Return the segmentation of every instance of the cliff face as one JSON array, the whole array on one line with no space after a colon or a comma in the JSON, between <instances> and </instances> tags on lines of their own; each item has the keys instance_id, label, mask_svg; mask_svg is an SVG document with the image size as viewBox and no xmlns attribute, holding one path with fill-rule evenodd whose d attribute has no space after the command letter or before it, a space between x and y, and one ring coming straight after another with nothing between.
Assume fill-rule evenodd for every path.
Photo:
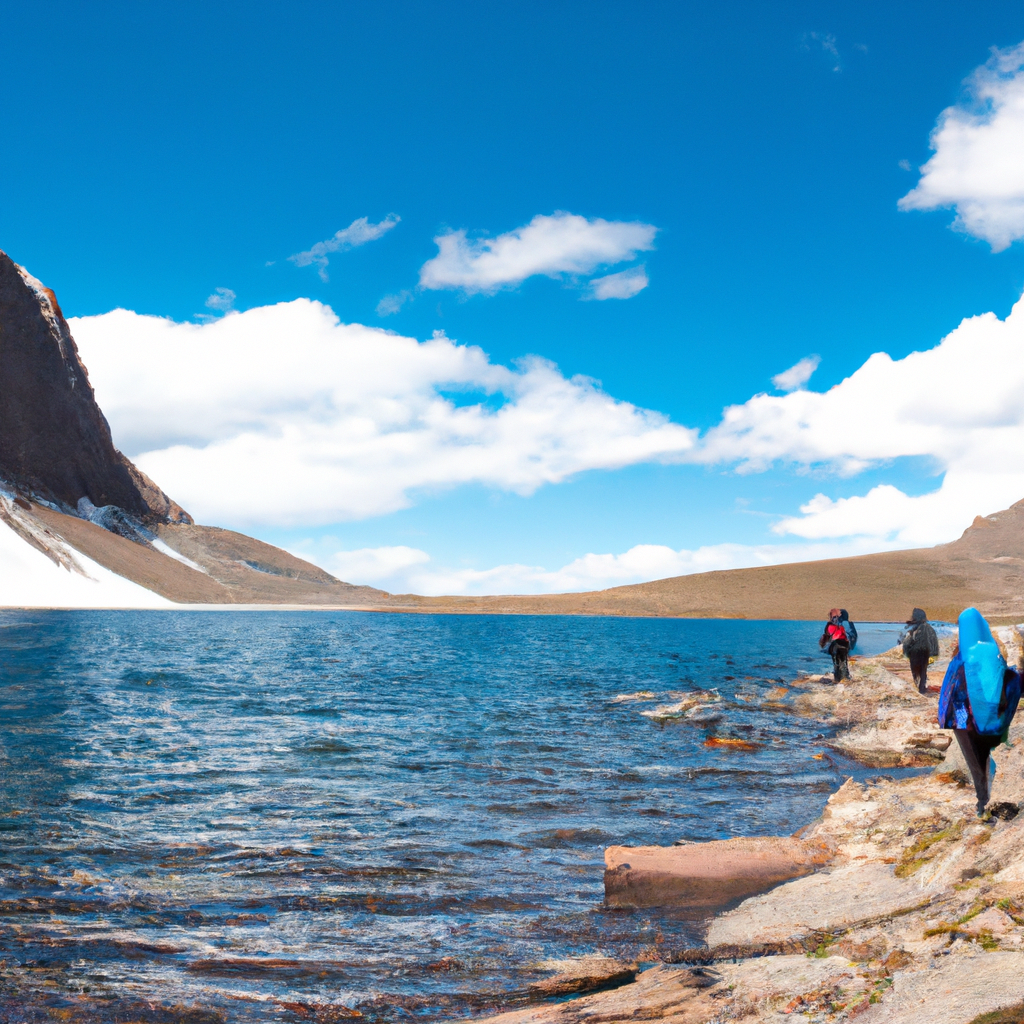
<instances>
[{"instance_id":1,"label":"cliff face","mask_svg":"<svg viewBox=\"0 0 1024 1024\"><path fill-rule=\"evenodd\" d=\"M0 251L0 480L23 494L37 497L73 510L84 497L95 507L116 506L145 523L191 523L190 517L114 447L109 427L98 405L74 341L53 293Z\"/></svg>"}]
</instances>

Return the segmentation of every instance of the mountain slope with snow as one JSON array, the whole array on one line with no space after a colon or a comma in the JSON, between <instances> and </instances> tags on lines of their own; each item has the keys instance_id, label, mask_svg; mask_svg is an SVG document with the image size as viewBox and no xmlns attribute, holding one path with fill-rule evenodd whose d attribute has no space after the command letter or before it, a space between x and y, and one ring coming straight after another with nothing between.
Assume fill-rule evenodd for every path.
<instances>
[{"instance_id":1,"label":"mountain slope with snow","mask_svg":"<svg viewBox=\"0 0 1024 1024\"><path fill-rule=\"evenodd\" d=\"M47 608L115 608L152 609L177 607L172 602L105 568L86 556L52 540L54 548L63 547L64 565L28 542L5 521L0 521L0 607Z\"/></svg>"}]
</instances>

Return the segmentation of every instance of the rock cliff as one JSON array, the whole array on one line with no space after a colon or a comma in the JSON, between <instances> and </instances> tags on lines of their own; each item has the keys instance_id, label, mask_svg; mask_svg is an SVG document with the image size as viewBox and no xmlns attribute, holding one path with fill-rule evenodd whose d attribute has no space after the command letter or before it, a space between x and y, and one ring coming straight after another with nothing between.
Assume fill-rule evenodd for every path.
<instances>
[{"instance_id":1,"label":"rock cliff","mask_svg":"<svg viewBox=\"0 0 1024 1024\"><path fill-rule=\"evenodd\" d=\"M191 518L114 446L108 424L97 403L87 374L54 293L0 251L0 479L18 494L46 501L66 511L76 511L81 499L98 508L113 506L144 523L191 523Z\"/></svg>"}]
</instances>

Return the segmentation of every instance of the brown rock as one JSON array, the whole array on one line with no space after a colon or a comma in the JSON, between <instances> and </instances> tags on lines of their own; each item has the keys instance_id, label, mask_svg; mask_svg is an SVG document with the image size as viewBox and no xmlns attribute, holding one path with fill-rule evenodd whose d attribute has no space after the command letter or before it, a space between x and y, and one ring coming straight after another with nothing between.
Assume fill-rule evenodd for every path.
<instances>
[{"instance_id":1,"label":"brown rock","mask_svg":"<svg viewBox=\"0 0 1024 1024\"><path fill-rule=\"evenodd\" d=\"M687 907L699 911L722 907L742 898L766 891L782 882L808 874L831 861L832 851L828 844L792 838L742 838L670 847L609 847L605 854L605 896L607 905L640 907L663 906Z\"/></svg>"},{"instance_id":2,"label":"brown rock","mask_svg":"<svg viewBox=\"0 0 1024 1024\"><path fill-rule=\"evenodd\" d=\"M704 968L682 969L659 965L640 973L634 982L615 989L557 1003L535 1004L527 1008L482 1018L490 1024L596 1024L615 1021L660 1020L667 1024L704 1024L715 1015L718 1007L715 997L719 992L719 977L717 972Z\"/></svg>"},{"instance_id":3,"label":"brown rock","mask_svg":"<svg viewBox=\"0 0 1024 1024\"><path fill-rule=\"evenodd\" d=\"M572 960L551 961L543 965L558 971L555 975L529 985L528 990L533 997L543 998L611 989L635 981L638 967L637 963L626 963L608 957L590 956Z\"/></svg>"},{"instance_id":4,"label":"brown rock","mask_svg":"<svg viewBox=\"0 0 1024 1024\"><path fill-rule=\"evenodd\" d=\"M879 933L861 941L857 941L847 938L836 943L831 949L836 954L847 958L851 961L863 962L880 959L885 955L890 944L884 934Z\"/></svg>"},{"instance_id":5,"label":"brown rock","mask_svg":"<svg viewBox=\"0 0 1024 1024\"><path fill-rule=\"evenodd\" d=\"M0 252L0 478L21 492L73 509L84 496L98 507L114 505L146 522L191 522L190 517L114 447L108 425L95 399L88 375L53 292Z\"/></svg>"},{"instance_id":6,"label":"brown rock","mask_svg":"<svg viewBox=\"0 0 1024 1024\"><path fill-rule=\"evenodd\" d=\"M961 929L968 935L977 936L987 933L993 936L1003 936L1014 930L1015 922L1001 910L995 907L991 907L964 924Z\"/></svg>"}]
</instances>

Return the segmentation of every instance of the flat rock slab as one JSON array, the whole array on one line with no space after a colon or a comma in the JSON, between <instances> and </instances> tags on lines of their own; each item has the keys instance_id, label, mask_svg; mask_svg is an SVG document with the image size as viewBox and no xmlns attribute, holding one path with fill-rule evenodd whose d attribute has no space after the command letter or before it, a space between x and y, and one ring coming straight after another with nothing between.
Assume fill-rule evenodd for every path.
<instances>
[{"instance_id":1,"label":"flat rock slab","mask_svg":"<svg viewBox=\"0 0 1024 1024\"><path fill-rule=\"evenodd\" d=\"M605 896L607 905L618 907L674 906L704 911L722 907L756 893L761 893L783 882L809 874L830 861L833 852L826 843L789 838L741 838L668 847L608 847L605 853Z\"/></svg>"},{"instance_id":2,"label":"flat rock slab","mask_svg":"<svg viewBox=\"0 0 1024 1024\"><path fill-rule=\"evenodd\" d=\"M935 968L897 972L891 989L883 995L882 1001L858 1016L858 1024L969 1024L981 1015L1012 1006L1024 1000L1024 954L1016 952L991 952L938 958L943 962Z\"/></svg>"},{"instance_id":3,"label":"flat rock slab","mask_svg":"<svg viewBox=\"0 0 1024 1024\"><path fill-rule=\"evenodd\" d=\"M636 977L638 965L600 956L588 956L575 959L548 961L538 966L557 972L552 976L530 984L527 989L533 997L543 998L571 994L593 992L616 987L633 982Z\"/></svg>"},{"instance_id":4,"label":"flat rock slab","mask_svg":"<svg viewBox=\"0 0 1024 1024\"><path fill-rule=\"evenodd\" d=\"M909 912L930 902L932 894L915 883L897 878L891 865L869 863L849 865L790 882L764 895L745 900L739 907L716 918L708 929L707 942L710 947L726 946L742 947L781 944L821 931L833 931Z\"/></svg>"},{"instance_id":5,"label":"flat rock slab","mask_svg":"<svg viewBox=\"0 0 1024 1024\"><path fill-rule=\"evenodd\" d=\"M659 1019L665 1024L703 1024L714 1015L714 1006L708 993L719 984L720 976L715 972L700 969L681 969L664 966L656 966L638 975L635 982L616 989L553 1004L539 1005L482 1018L480 1024L594 1024L600 1022L652 1019Z\"/></svg>"},{"instance_id":6,"label":"flat rock slab","mask_svg":"<svg viewBox=\"0 0 1024 1024\"><path fill-rule=\"evenodd\" d=\"M725 964L717 966L724 984L733 992L735 1012L759 1007L767 1001L783 998L788 1001L798 995L841 987L845 993L862 991L868 983L861 978L857 966L843 957L810 958L804 954L760 957L742 961L737 964Z\"/></svg>"}]
</instances>

